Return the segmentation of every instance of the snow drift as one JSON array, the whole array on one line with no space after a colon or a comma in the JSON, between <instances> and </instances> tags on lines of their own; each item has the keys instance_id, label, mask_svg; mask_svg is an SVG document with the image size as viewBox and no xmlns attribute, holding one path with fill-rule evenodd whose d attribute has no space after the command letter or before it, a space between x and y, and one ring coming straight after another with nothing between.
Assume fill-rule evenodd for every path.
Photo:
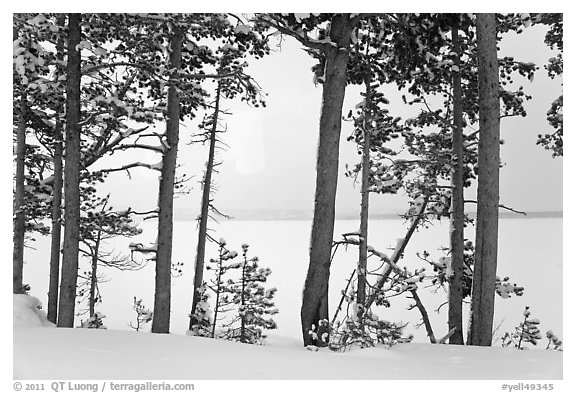
<instances>
[{"instance_id":1,"label":"snow drift","mask_svg":"<svg viewBox=\"0 0 576 393\"><path fill-rule=\"evenodd\" d=\"M39 300L25 295L14 295L14 379L57 379L187 380L262 380L285 379L298 380L321 379L329 380L384 379L422 380L427 379L466 379L549 380L562 378L562 352L538 350L521 351L510 348L415 344L402 344L389 349L381 347L337 353L325 349L315 352L302 348L297 341L271 337L267 346L251 345L197 337L95 329L47 329L42 327L52 326L39 308Z\"/></svg>"},{"instance_id":2,"label":"snow drift","mask_svg":"<svg viewBox=\"0 0 576 393\"><path fill-rule=\"evenodd\" d=\"M13 324L14 330L23 327L54 327L55 325L49 321L48 322L46 314L42 309L42 304L37 298L28 295L14 294L13 297Z\"/></svg>"}]
</instances>

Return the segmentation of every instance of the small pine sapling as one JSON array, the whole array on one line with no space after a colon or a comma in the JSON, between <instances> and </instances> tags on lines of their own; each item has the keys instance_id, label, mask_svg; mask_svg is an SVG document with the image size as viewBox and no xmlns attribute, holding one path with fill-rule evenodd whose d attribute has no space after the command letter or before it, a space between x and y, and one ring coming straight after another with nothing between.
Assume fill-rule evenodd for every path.
<instances>
[{"instance_id":1,"label":"small pine sapling","mask_svg":"<svg viewBox=\"0 0 576 393\"><path fill-rule=\"evenodd\" d=\"M548 339L548 343L546 349L547 350L552 350L563 351L563 342L550 330L546 332L546 338Z\"/></svg>"},{"instance_id":2,"label":"small pine sapling","mask_svg":"<svg viewBox=\"0 0 576 393\"><path fill-rule=\"evenodd\" d=\"M230 306L232 302L228 294L225 289L223 278L224 275L231 267L224 264L226 262L237 257L238 253L235 251L229 251L226 247L226 241L222 238L218 241L219 249L219 254L218 259L211 258L209 261L210 264L215 265L215 267L210 266L206 266L206 270L214 270L215 274L215 278L211 280L211 285L206 286L209 288L216 294L210 337L214 338L216 334L216 328L218 321L218 314L227 312L231 310Z\"/></svg>"},{"instance_id":3,"label":"small pine sapling","mask_svg":"<svg viewBox=\"0 0 576 393\"><path fill-rule=\"evenodd\" d=\"M512 346L518 349L523 350L529 348L522 343L529 343L535 346L542 337L538 326L541 322L537 319L531 319L530 317L531 313L527 305L524 312L524 321L516 328L514 333L510 333L506 332L504 336L501 338L503 347L507 347Z\"/></svg>"},{"instance_id":4,"label":"small pine sapling","mask_svg":"<svg viewBox=\"0 0 576 393\"><path fill-rule=\"evenodd\" d=\"M103 325L103 320L106 316L99 312L95 312L90 318L85 321L81 321L81 326L80 324L79 328L98 329L107 329L107 327Z\"/></svg>"},{"instance_id":5,"label":"small pine sapling","mask_svg":"<svg viewBox=\"0 0 576 393\"><path fill-rule=\"evenodd\" d=\"M134 297L133 309L136 313L136 322L135 326L131 321L129 324L130 327L138 331L146 324L152 321L153 317L153 312L148 309L143 303L143 299L138 299Z\"/></svg>"},{"instance_id":6,"label":"small pine sapling","mask_svg":"<svg viewBox=\"0 0 576 393\"><path fill-rule=\"evenodd\" d=\"M236 281L230 281L226 289L232 296L232 301L238 308L238 314L231 322L226 325L229 329L224 336L224 338L245 343L260 344L265 337L262 330L271 330L277 327L276 323L271 316L279 313L274 304L273 299L277 289L273 288L267 289L263 287L272 271L268 268L259 267L259 257L248 258L248 244L242 244L242 262L228 266L231 268L241 268L240 278Z\"/></svg>"}]
</instances>

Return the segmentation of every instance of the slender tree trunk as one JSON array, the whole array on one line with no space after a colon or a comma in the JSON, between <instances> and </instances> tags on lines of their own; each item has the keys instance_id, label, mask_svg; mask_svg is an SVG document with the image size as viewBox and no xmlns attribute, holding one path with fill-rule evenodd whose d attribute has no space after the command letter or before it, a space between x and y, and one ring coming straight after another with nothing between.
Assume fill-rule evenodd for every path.
<instances>
[{"instance_id":1,"label":"slender tree trunk","mask_svg":"<svg viewBox=\"0 0 576 393\"><path fill-rule=\"evenodd\" d=\"M335 322L342 308L342 306L347 296L348 290L353 279L356 274L356 269L354 269L351 274L347 282L346 286L342 292L342 295L336 310L333 317L332 316L331 324L333 325Z\"/></svg>"},{"instance_id":2,"label":"slender tree trunk","mask_svg":"<svg viewBox=\"0 0 576 393\"><path fill-rule=\"evenodd\" d=\"M48 320L56 324L57 318L60 272L61 235L62 225L62 198L63 176L63 145L62 124L59 115L64 113L64 109L62 104L58 104L56 110L57 114L54 131L54 150L53 154L54 178L52 193L52 206L51 217L52 221L51 236L51 245L49 283L47 311L47 316ZM64 40L61 36L56 45L56 56L58 60L63 61L64 57L65 45ZM66 19L64 14L60 14L57 18L57 25L64 28ZM57 71L59 76L66 74L63 66L58 66Z\"/></svg>"},{"instance_id":3,"label":"slender tree trunk","mask_svg":"<svg viewBox=\"0 0 576 393\"><path fill-rule=\"evenodd\" d=\"M195 265L195 271L193 293L193 299L190 316L189 329L191 330L200 322L195 318L196 307L200 300L200 289L203 284L203 275L205 260L205 252L207 232L207 227L210 203L210 195L213 169L214 165L216 138L220 99L221 84L219 81L217 86L215 104L210 133L209 148L209 153L203 185L203 191L201 205L201 210L199 226L197 249Z\"/></svg>"},{"instance_id":4,"label":"slender tree trunk","mask_svg":"<svg viewBox=\"0 0 576 393\"><path fill-rule=\"evenodd\" d=\"M426 309L423 304L418 294L416 288L410 291L412 297L415 301L415 304L421 314L424 325L431 344L435 344L437 342L435 337L431 323Z\"/></svg>"},{"instance_id":5,"label":"slender tree trunk","mask_svg":"<svg viewBox=\"0 0 576 393\"><path fill-rule=\"evenodd\" d=\"M222 269L223 255L223 246L220 247L219 255L218 270L216 286L216 297L214 309L214 315L212 325L211 334L211 338L215 338L215 333L219 308L219 304L221 288Z\"/></svg>"},{"instance_id":6,"label":"slender tree trunk","mask_svg":"<svg viewBox=\"0 0 576 393\"><path fill-rule=\"evenodd\" d=\"M241 301L242 313L241 318L240 337L240 341L244 343L246 342L246 331L245 327L246 323L246 318L245 311L246 313L245 305L246 283L246 272L247 258L245 253L244 255L244 263L242 269L242 284Z\"/></svg>"},{"instance_id":7,"label":"slender tree trunk","mask_svg":"<svg viewBox=\"0 0 576 393\"><path fill-rule=\"evenodd\" d=\"M58 327L73 327L75 314L75 304L78 269L79 237L80 203L79 185L81 128L80 123L81 110L80 103L81 57L80 51L76 49L81 40L81 14L68 14L68 27L69 33L67 47L68 55L66 93L66 124L64 184L65 195L64 234L64 243L62 261L62 272L59 301Z\"/></svg>"},{"instance_id":8,"label":"slender tree trunk","mask_svg":"<svg viewBox=\"0 0 576 393\"><path fill-rule=\"evenodd\" d=\"M369 76L365 82L366 87L363 114L363 145L361 182L361 201L360 224L359 251L359 258L357 272L357 310L361 323L362 323L366 298L366 276L368 253L368 224L369 202L369 188L371 164L370 157L371 133L370 125L371 95L370 80Z\"/></svg>"},{"instance_id":9,"label":"slender tree trunk","mask_svg":"<svg viewBox=\"0 0 576 393\"><path fill-rule=\"evenodd\" d=\"M59 120L56 120L56 125L54 131L54 155L53 159L54 169L54 178L52 196L52 220L51 243L50 269L49 280L48 303L47 317L50 322L57 323L57 318L58 299L59 287L60 263L61 241L61 230L62 226L61 219L62 184L63 182L62 169L63 153L61 124Z\"/></svg>"},{"instance_id":10,"label":"slender tree trunk","mask_svg":"<svg viewBox=\"0 0 576 393\"><path fill-rule=\"evenodd\" d=\"M478 163L478 193L476 243L471 312L471 325L468 338L469 344L485 346L490 346L492 342L492 332L495 290L495 280L497 265L498 227L500 144L499 125L500 121L499 104L499 75L497 53L497 37L496 18L495 14L477 14L478 53L480 122L479 156Z\"/></svg>"},{"instance_id":11,"label":"slender tree trunk","mask_svg":"<svg viewBox=\"0 0 576 393\"><path fill-rule=\"evenodd\" d=\"M25 226L26 219L25 210L25 163L26 141L26 125L27 99L24 90L21 94L20 105L19 124L18 124L16 140L16 168L13 207L13 294L19 294L23 292L23 277Z\"/></svg>"},{"instance_id":12,"label":"slender tree trunk","mask_svg":"<svg viewBox=\"0 0 576 393\"><path fill-rule=\"evenodd\" d=\"M178 90L176 85L179 77L175 73L171 78L171 84L169 88L167 101L168 115L165 137L169 147L163 156L161 176L159 188L158 208L159 208L157 253L155 283L154 314L151 331L155 333L169 333L170 323L172 243L173 233L173 200L179 136L180 99ZM170 49L169 68L179 71L181 67L183 33L174 25L174 32L170 42Z\"/></svg>"},{"instance_id":13,"label":"slender tree trunk","mask_svg":"<svg viewBox=\"0 0 576 393\"><path fill-rule=\"evenodd\" d=\"M464 203L463 154L462 109L463 105L460 71L460 40L458 34L458 21L456 25L452 27L452 40L456 56L453 64L459 68L453 75L453 110L454 124L452 138L453 149L452 154L452 210L450 234L451 250L451 267L452 273L449 277L448 324L448 330L456 329L450 337L449 344L464 345L462 314L463 291L462 287L464 250Z\"/></svg>"},{"instance_id":14,"label":"slender tree trunk","mask_svg":"<svg viewBox=\"0 0 576 393\"><path fill-rule=\"evenodd\" d=\"M348 14L337 14L332 19L330 29L330 37L332 42L337 43L337 47L327 45L325 52L326 59L322 103L317 160L317 173L314 210L310 244L310 262L304 286L301 311L301 320L304 345L321 344L316 342L309 333L313 326L318 327L320 320L329 320L328 303L328 289L330 270L330 260L333 237L335 209L335 199L337 184L342 108L347 81L346 72L349 59L349 48L354 24Z\"/></svg>"},{"instance_id":15,"label":"slender tree trunk","mask_svg":"<svg viewBox=\"0 0 576 393\"><path fill-rule=\"evenodd\" d=\"M98 261L99 251L101 240L101 229L98 233L93 250L91 270L90 284L89 305L89 314L91 318L95 312L96 292L98 280L97 275Z\"/></svg>"}]
</instances>

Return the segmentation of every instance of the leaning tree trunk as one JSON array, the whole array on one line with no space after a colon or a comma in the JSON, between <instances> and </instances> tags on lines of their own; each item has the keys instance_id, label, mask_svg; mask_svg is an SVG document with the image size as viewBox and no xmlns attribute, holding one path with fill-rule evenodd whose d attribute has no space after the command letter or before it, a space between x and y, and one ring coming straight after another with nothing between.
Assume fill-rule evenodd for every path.
<instances>
[{"instance_id":1,"label":"leaning tree trunk","mask_svg":"<svg viewBox=\"0 0 576 393\"><path fill-rule=\"evenodd\" d=\"M195 265L195 272L193 288L193 299L190 316L189 329L192 330L199 322L196 318L195 314L197 305L199 303L201 295L200 290L203 284L203 275L205 259L205 252L207 233L207 228L210 204L210 195L214 163L216 139L220 99L221 83L218 82L216 93L215 103L210 132L209 149L208 160L206 166L206 171L203 184L203 191L201 205L201 210L199 226L197 249Z\"/></svg>"},{"instance_id":2,"label":"leaning tree trunk","mask_svg":"<svg viewBox=\"0 0 576 393\"><path fill-rule=\"evenodd\" d=\"M25 232L25 224L26 220L25 211L25 163L26 141L26 123L27 101L23 86L23 90L21 94L19 113L19 120L16 139L16 168L14 192L13 207L13 294L21 294L23 290L23 268Z\"/></svg>"},{"instance_id":3,"label":"leaning tree trunk","mask_svg":"<svg viewBox=\"0 0 576 393\"><path fill-rule=\"evenodd\" d=\"M467 342L472 345L490 346L492 342L492 332L495 290L495 280L497 264L499 185L499 172L500 160L499 155L500 137L499 126L500 122L499 103L499 75L497 53L497 39L496 18L495 14L477 14L478 54L478 78L480 129L478 168L478 196L476 242L471 312L471 324Z\"/></svg>"},{"instance_id":4,"label":"leaning tree trunk","mask_svg":"<svg viewBox=\"0 0 576 393\"><path fill-rule=\"evenodd\" d=\"M455 54L454 65L459 69L453 73L453 110L454 124L452 138L452 199L452 210L450 234L451 252L451 265L452 273L449 277L448 322L448 331L454 329L454 333L450 336L449 344L464 345L462 314L463 286L464 233L464 200L463 191L464 187L463 170L463 135L462 114L463 110L462 91L460 71L460 40L458 34L459 30L456 23L452 28L452 40Z\"/></svg>"},{"instance_id":5,"label":"leaning tree trunk","mask_svg":"<svg viewBox=\"0 0 576 393\"><path fill-rule=\"evenodd\" d=\"M68 54L66 88L66 125L64 183L65 202L63 251L62 260L62 271L59 300L58 327L73 327L75 314L75 305L78 268L79 240L80 204L79 182L80 176L80 153L81 131L80 123L81 109L80 104L81 54L77 47L81 38L81 14L68 14L68 27L69 33L67 47Z\"/></svg>"},{"instance_id":6,"label":"leaning tree trunk","mask_svg":"<svg viewBox=\"0 0 576 393\"><path fill-rule=\"evenodd\" d=\"M170 333L171 275L173 227L173 204L175 177L179 135L180 99L177 84L179 78L178 73L181 67L183 34L175 25L174 32L170 42L169 69L176 70L171 77L167 101L168 115L165 135L168 148L163 155L161 177L159 187L158 207L159 211L158 224L157 254L155 278L154 316L151 331L155 333Z\"/></svg>"},{"instance_id":7,"label":"leaning tree trunk","mask_svg":"<svg viewBox=\"0 0 576 393\"><path fill-rule=\"evenodd\" d=\"M60 267L61 233L62 226L61 219L62 182L63 184L62 167L63 153L61 125L60 121L56 119L56 125L54 131L54 154L53 158L54 172L54 178L52 196L52 221L51 248L48 299L48 304L47 317L50 322L57 323L57 317Z\"/></svg>"},{"instance_id":8,"label":"leaning tree trunk","mask_svg":"<svg viewBox=\"0 0 576 393\"><path fill-rule=\"evenodd\" d=\"M314 210L310 244L310 261L304 286L301 311L301 320L304 345L323 344L314 340L309 333L313 326L319 328L319 322L329 318L328 307L328 286L330 271L330 261L335 217L335 199L337 184L342 108L347 80L346 73L349 57L349 47L354 24L348 14L337 14L332 19L330 29L330 38L337 46L326 45L325 54L326 59L319 133L319 139L317 155L317 172Z\"/></svg>"}]
</instances>

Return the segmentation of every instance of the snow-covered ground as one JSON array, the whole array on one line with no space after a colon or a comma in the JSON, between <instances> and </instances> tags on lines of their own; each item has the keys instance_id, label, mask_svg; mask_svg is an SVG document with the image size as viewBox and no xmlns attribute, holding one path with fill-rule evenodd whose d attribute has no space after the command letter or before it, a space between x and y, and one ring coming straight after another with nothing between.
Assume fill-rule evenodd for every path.
<instances>
[{"instance_id":1,"label":"snow-covered ground","mask_svg":"<svg viewBox=\"0 0 576 393\"><path fill-rule=\"evenodd\" d=\"M538 382L562 379L562 352L539 350L521 351L509 348L493 347L478 347L420 344L403 344L387 349L381 347L337 353L325 349L315 352L303 349L298 341L271 337L267 346L259 346L195 337L97 329L65 329L52 327L41 310L37 308L39 300L25 295L14 295L13 367L14 379L54 380L71 379L94 380L298 380L351 380L366 379L422 380L427 379L456 380L471 379L518 381L532 380Z\"/></svg>"}]
</instances>

